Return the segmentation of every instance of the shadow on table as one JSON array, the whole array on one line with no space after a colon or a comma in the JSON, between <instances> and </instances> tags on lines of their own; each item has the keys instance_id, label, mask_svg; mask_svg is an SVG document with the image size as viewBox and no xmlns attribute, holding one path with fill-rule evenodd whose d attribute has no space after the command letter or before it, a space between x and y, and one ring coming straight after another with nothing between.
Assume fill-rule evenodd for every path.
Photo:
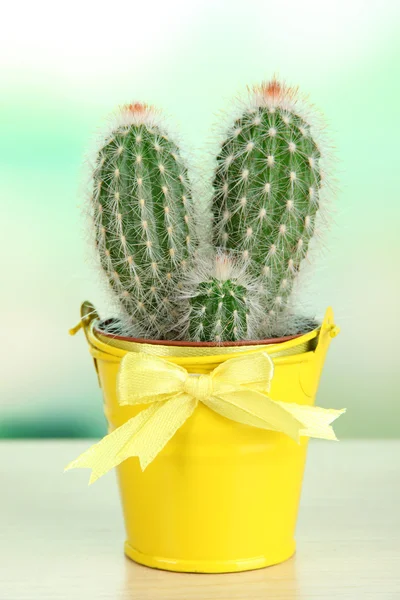
<instances>
[{"instance_id":1,"label":"shadow on table","mask_svg":"<svg viewBox=\"0 0 400 600\"><path fill-rule=\"evenodd\" d=\"M117 600L210 600L214 599L233 600L264 600L268 598L275 600L307 600L299 592L296 574L296 559L294 557L281 564L262 569L240 573L218 574L199 574L175 573L147 568L126 559L125 572L125 584Z\"/></svg>"}]
</instances>

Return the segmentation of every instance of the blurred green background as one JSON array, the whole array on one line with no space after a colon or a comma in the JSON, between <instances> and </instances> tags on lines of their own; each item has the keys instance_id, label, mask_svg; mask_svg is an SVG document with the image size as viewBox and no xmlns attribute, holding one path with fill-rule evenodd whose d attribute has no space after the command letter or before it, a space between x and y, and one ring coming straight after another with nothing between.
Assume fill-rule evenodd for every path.
<instances>
[{"instance_id":1,"label":"blurred green background","mask_svg":"<svg viewBox=\"0 0 400 600\"><path fill-rule=\"evenodd\" d=\"M332 344L317 399L321 406L349 407L335 428L340 437L398 437L400 412L398 340L399 270L397 256L400 250L399 146L400 12L398 0L321 2L315 1L212 1L132 2L121 7L81 1L62 4L40 1L3 7L3 27L1 43L1 107L2 287L2 390L0 398L0 437L64 437L99 436L105 432L101 395L83 335L71 339L66 331L78 320L80 301L90 299L105 316L108 302L97 273L90 264L80 208L83 157L98 126L115 106L133 99L161 105L179 126L185 140L200 158L218 111L229 105L229 99L246 86L277 73L300 86L327 115L340 161L337 173L341 189L334 204L334 224L324 241L329 251L317 258L308 294L318 315L331 303L343 332Z\"/></svg>"}]
</instances>

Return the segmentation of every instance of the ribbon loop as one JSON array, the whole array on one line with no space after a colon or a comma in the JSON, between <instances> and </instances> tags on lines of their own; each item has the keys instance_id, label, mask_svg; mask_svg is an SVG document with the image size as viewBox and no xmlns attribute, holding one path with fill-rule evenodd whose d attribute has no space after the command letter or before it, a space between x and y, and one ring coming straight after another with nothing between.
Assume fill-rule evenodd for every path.
<instances>
[{"instance_id":1,"label":"ribbon loop","mask_svg":"<svg viewBox=\"0 0 400 600\"><path fill-rule=\"evenodd\" d=\"M267 394L274 372L273 362L265 351L255 354L236 357L228 360L217 367L208 375L192 376L184 368L160 358L142 353L127 353L121 361L117 382L118 401L120 405L151 405L108 435L68 465L66 469L86 467L93 468L90 483L129 457L138 456L142 470L147 467L194 411L199 401L222 416L243 425L284 433L296 441L303 435L328 439L337 439L330 424L345 410L325 409L272 400Z\"/></svg>"},{"instance_id":2,"label":"ribbon loop","mask_svg":"<svg viewBox=\"0 0 400 600\"><path fill-rule=\"evenodd\" d=\"M127 353L121 360L117 381L117 387L119 402L120 405L125 405L146 404L151 402L162 401L184 391L184 384L188 375L185 369L154 356L141 353Z\"/></svg>"}]
</instances>

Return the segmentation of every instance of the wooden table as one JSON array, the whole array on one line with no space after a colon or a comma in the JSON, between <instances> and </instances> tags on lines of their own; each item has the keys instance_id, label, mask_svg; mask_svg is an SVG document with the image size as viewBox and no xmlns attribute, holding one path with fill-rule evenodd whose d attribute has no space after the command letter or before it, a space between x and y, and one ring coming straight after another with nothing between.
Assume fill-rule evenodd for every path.
<instances>
[{"instance_id":1,"label":"wooden table","mask_svg":"<svg viewBox=\"0 0 400 600\"><path fill-rule=\"evenodd\" d=\"M0 600L190 600L195 599L256 600L396 600L400 599L400 441L346 441L338 444L311 440L297 533L297 555L281 565L261 570L238 574L214 575L175 574L141 567L125 558L122 551L124 532L114 474L109 474L88 489L88 470L63 473L63 466L89 445L90 441L0 441Z\"/></svg>"}]
</instances>

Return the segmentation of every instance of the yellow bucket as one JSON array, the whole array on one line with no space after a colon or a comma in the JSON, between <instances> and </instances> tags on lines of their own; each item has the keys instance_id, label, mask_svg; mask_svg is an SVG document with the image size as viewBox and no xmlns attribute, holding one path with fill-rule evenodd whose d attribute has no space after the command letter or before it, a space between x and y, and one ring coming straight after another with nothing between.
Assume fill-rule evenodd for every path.
<instances>
[{"instance_id":1,"label":"yellow bucket","mask_svg":"<svg viewBox=\"0 0 400 600\"><path fill-rule=\"evenodd\" d=\"M211 573L234 572L256 569L279 563L289 558L295 551L294 535L307 449L308 438L302 436L300 445L283 434L242 425L219 415L200 403L191 418L184 424L143 473L136 457L125 460L117 469L127 535L125 554L142 565L174 571ZM333 323L333 311L328 308L322 326L307 334L283 343L251 346L203 347L168 346L112 339L97 332L92 305L85 304L82 321L104 396L105 410L110 432L140 412L143 407L119 406L116 394L116 382L120 359L128 352L144 352L159 356L184 367L191 373L208 373L220 363L235 355L263 350L269 353L275 365L270 397L277 400L307 405L313 404L326 353L331 339L339 330Z\"/></svg>"}]
</instances>

